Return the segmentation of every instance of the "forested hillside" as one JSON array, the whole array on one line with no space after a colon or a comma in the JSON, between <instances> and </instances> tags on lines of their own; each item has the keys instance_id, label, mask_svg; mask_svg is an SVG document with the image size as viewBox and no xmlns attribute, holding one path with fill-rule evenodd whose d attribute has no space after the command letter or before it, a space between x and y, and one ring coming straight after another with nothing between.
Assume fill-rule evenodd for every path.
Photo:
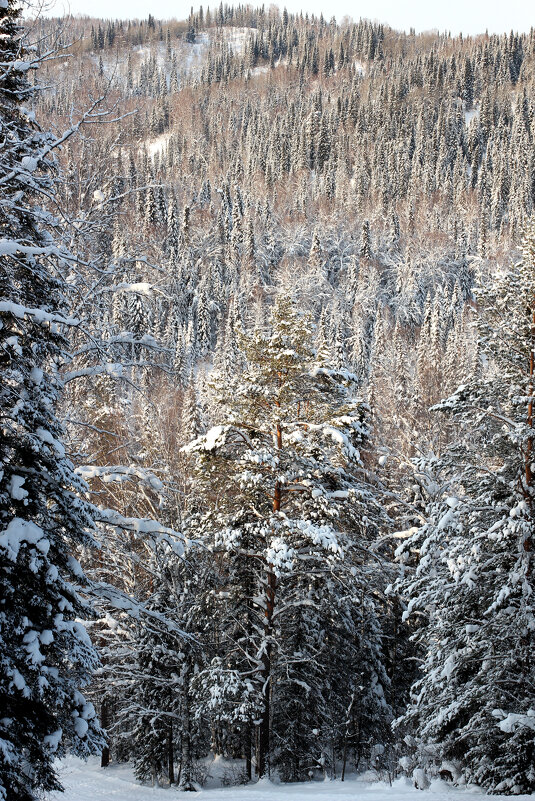
<instances>
[{"instance_id":1,"label":"forested hillside","mask_svg":"<svg viewBox=\"0 0 535 801\"><path fill-rule=\"evenodd\" d=\"M60 719L41 733L40 764L73 748L84 754L103 746L93 706L108 737L101 760L133 760L138 779L194 789L203 779L203 760L210 751L238 761L225 780L233 784L271 773L288 782L373 768L386 777L405 771L423 788L429 775L511 794L535 791L533 556L533 421L535 322L535 33L469 38L399 32L378 24L222 4L192 12L187 21L70 19L26 20L26 66L1 52L0 119L9 149L0 178L10 189L0 208L0 256L9 291L0 307L8 408L17 384L31 385L44 420L53 406L60 422L25 418L16 403L7 416L11 438L3 451L0 550L10 588L19 553L5 519L33 519L27 498L53 503L44 484L31 489L29 456L14 457L24 425L44 444L64 487L68 484L86 536L70 534L59 561L83 596L70 606L70 619L89 617L87 626L101 666L86 642L79 684L87 684L72 734ZM20 650L2 685L8 697L29 697ZM19 599L21 650L38 626ZM14 276L47 258L38 285ZM19 527L27 551L42 551L39 536ZM14 144L12 115L27 115L28 131L15 125L21 144ZM54 143L47 149L35 132L34 115ZM44 637L41 656L54 668L53 645ZM54 780L36 778L35 787L55 788ZM11 0L0 0L0 16L9 14ZM12 70L23 76L14 95ZM11 764L11 744L0 764Z\"/></svg>"}]
</instances>

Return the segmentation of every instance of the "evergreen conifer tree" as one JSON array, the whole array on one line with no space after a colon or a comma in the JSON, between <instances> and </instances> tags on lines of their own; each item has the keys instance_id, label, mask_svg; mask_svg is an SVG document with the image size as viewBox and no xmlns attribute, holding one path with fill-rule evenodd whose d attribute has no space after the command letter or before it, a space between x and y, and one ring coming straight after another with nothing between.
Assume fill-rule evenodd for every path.
<instances>
[{"instance_id":1,"label":"evergreen conifer tree","mask_svg":"<svg viewBox=\"0 0 535 801\"><path fill-rule=\"evenodd\" d=\"M260 777L276 766L287 779L305 778L310 767L325 764L324 752L341 745L335 724L349 704L354 681L365 681L366 715L362 698L360 739L379 735L374 726L388 720L387 679L381 660L380 586L374 562L367 550L382 523L387 524L376 490L369 481L361 453L367 438L366 408L352 397L353 375L315 363L310 318L300 313L291 299L281 296L275 303L268 332L259 328L241 339L247 363L243 373L212 382L212 414L220 423L185 448L199 460L197 485L205 512L190 519L191 537L203 539L221 561L221 589L216 617L224 652L217 654L223 661L205 674L204 692L228 705L228 669L243 691L246 707L239 713L250 738L243 746L250 756L252 724L258 720L256 765ZM357 680L356 663L360 663L367 677Z\"/></svg>"},{"instance_id":2,"label":"evergreen conifer tree","mask_svg":"<svg viewBox=\"0 0 535 801\"><path fill-rule=\"evenodd\" d=\"M62 789L53 762L69 750L82 756L93 753L105 744L93 707L81 692L99 661L80 620L91 616L91 611L75 589L86 581L75 555L79 548L95 546L89 507L82 497L87 488L75 474L61 441L62 429L55 412L62 385L57 372L67 345L61 331L70 323L65 318L65 264L51 234L52 219L35 204L36 197L54 194L50 153L53 139L40 131L22 105L33 95L28 79L15 0L1 0L0 9L0 279L2 295L0 301L0 683L0 799L33 801L45 791Z\"/></svg>"},{"instance_id":3,"label":"evergreen conifer tree","mask_svg":"<svg viewBox=\"0 0 535 801\"><path fill-rule=\"evenodd\" d=\"M415 638L423 653L422 673L412 690L412 703L403 720L414 725L420 741L418 760L437 772L443 762L451 762L466 781L477 783L493 793L531 793L535 788L535 733L533 705L535 618L533 604L533 567L534 485L533 472L535 365L535 226L526 235L523 261L501 274L479 291L480 362L473 376L437 408L452 415L464 435L438 459L434 457L419 466L428 487L427 521L399 551L406 560L412 552L419 554L416 571L402 583L408 596L407 616L420 616Z\"/></svg>"}]
</instances>

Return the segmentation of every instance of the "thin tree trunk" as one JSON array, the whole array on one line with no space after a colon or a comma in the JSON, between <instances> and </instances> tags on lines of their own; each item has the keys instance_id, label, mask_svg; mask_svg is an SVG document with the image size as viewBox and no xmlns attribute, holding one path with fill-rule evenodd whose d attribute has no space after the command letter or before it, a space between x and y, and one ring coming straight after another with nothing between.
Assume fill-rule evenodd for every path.
<instances>
[{"instance_id":1,"label":"thin tree trunk","mask_svg":"<svg viewBox=\"0 0 535 801\"><path fill-rule=\"evenodd\" d=\"M109 712L108 705L107 701L103 701L101 705L100 715L100 719L102 728L106 731L109 724ZM108 745L106 744L103 749L101 755L101 767L104 768L108 766L110 761L110 750Z\"/></svg>"},{"instance_id":2,"label":"thin tree trunk","mask_svg":"<svg viewBox=\"0 0 535 801\"><path fill-rule=\"evenodd\" d=\"M345 775L347 759L347 731L344 738L343 755L342 760L341 781L343 782L345 779Z\"/></svg>"},{"instance_id":3,"label":"thin tree trunk","mask_svg":"<svg viewBox=\"0 0 535 801\"><path fill-rule=\"evenodd\" d=\"M343 755L342 760L341 781L345 781L345 775L347 760L347 753L352 711L355 699L355 691L352 694L350 703L346 713L346 725L344 734Z\"/></svg>"},{"instance_id":4,"label":"thin tree trunk","mask_svg":"<svg viewBox=\"0 0 535 801\"><path fill-rule=\"evenodd\" d=\"M174 761L173 738L173 728L171 723L169 727L168 738L168 772L169 782L171 786L174 782Z\"/></svg>"},{"instance_id":5,"label":"thin tree trunk","mask_svg":"<svg viewBox=\"0 0 535 801\"><path fill-rule=\"evenodd\" d=\"M247 724L245 729L244 742L244 751L246 766L246 776L250 782L252 778L252 765L251 752L252 748L251 725Z\"/></svg>"}]
</instances>

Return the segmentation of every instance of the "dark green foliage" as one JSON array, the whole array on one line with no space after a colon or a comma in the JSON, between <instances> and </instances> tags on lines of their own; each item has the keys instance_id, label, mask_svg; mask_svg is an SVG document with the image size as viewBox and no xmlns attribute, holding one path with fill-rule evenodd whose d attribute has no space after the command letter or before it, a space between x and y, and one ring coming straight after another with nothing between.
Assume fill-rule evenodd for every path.
<instances>
[{"instance_id":1,"label":"dark green foliage","mask_svg":"<svg viewBox=\"0 0 535 801\"><path fill-rule=\"evenodd\" d=\"M66 266L53 239L52 218L37 205L39 197L54 193L50 157L52 137L42 133L21 106L33 95L27 79L16 6L11 0L0 6L0 176L0 286L0 610L0 798L32 801L48 790L62 789L53 762L68 751L84 756L97 752L105 742L92 705L81 695L99 661L80 619L91 617L92 611L76 590L87 583L76 557L81 548L95 546L90 508L83 497L87 487L76 475L62 445L63 430L55 414L62 388L58 370L66 353L65 284L62 276Z\"/></svg>"}]
</instances>

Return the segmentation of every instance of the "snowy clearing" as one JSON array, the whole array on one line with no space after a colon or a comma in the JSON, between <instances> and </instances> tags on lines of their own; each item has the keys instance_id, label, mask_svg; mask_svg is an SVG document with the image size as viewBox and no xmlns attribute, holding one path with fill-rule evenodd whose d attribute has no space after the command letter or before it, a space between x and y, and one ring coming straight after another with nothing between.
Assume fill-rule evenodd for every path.
<instances>
[{"instance_id":1,"label":"snowy clearing","mask_svg":"<svg viewBox=\"0 0 535 801\"><path fill-rule=\"evenodd\" d=\"M151 157L154 157L157 152L160 153L167 147L171 135L168 133L164 133L154 139L146 139L144 143L140 148L140 152L142 152L144 147L146 147L147 151Z\"/></svg>"},{"instance_id":2,"label":"snowy clearing","mask_svg":"<svg viewBox=\"0 0 535 801\"><path fill-rule=\"evenodd\" d=\"M225 40L232 48L235 55L242 54L244 51L246 42L249 35L256 32L255 28L245 27L233 27L224 31L225 35Z\"/></svg>"},{"instance_id":3,"label":"snowy clearing","mask_svg":"<svg viewBox=\"0 0 535 801\"><path fill-rule=\"evenodd\" d=\"M288 799L292 801L337 801L341 799L364 799L372 801L457 801L466 796L484 795L478 788L455 788L441 781L434 781L425 793L414 788L408 779L398 779L390 786L384 782L367 781L363 778L352 777L344 782L336 781L314 782L291 784L275 784L266 780L254 785L218 788L207 786L197 793L208 801L267 801L271 799ZM101 770L99 759L93 758L86 763L73 757L61 762L60 776L65 788L65 793L53 793L49 795L50 801L96 801L100 799L112 799L116 801L151 801L177 795L194 799L195 794L182 792L174 788L155 788L138 784L134 779L131 767L126 765L112 766ZM515 796L519 801L534 797L526 795ZM493 796L497 799L506 796Z\"/></svg>"},{"instance_id":4,"label":"snowy clearing","mask_svg":"<svg viewBox=\"0 0 535 801\"><path fill-rule=\"evenodd\" d=\"M469 126L474 118L479 118L479 109L474 109L474 108L464 112L464 118L466 127L470 127Z\"/></svg>"}]
</instances>

